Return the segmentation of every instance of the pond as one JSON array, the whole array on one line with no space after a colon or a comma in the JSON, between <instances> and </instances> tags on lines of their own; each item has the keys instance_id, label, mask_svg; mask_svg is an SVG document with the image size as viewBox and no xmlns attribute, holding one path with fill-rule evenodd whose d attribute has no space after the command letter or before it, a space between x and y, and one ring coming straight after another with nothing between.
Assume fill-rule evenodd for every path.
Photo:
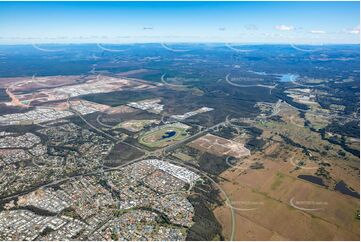
<instances>
[{"instance_id":1,"label":"pond","mask_svg":"<svg viewBox=\"0 0 361 242\"><path fill-rule=\"evenodd\" d=\"M284 82L291 82L296 81L296 80L298 77L298 75L294 74L283 74L279 75L279 81Z\"/></svg>"},{"instance_id":2,"label":"pond","mask_svg":"<svg viewBox=\"0 0 361 242\"><path fill-rule=\"evenodd\" d=\"M165 132L165 133L162 137L162 139L165 139L173 137L176 133L176 131L169 131Z\"/></svg>"},{"instance_id":3,"label":"pond","mask_svg":"<svg viewBox=\"0 0 361 242\"><path fill-rule=\"evenodd\" d=\"M360 194L357 192L352 190L342 181L341 181L337 183L335 187L335 190L341 192L343 194L351 196L359 199L360 198Z\"/></svg>"},{"instance_id":4,"label":"pond","mask_svg":"<svg viewBox=\"0 0 361 242\"><path fill-rule=\"evenodd\" d=\"M311 182L318 185L325 186L325 184L324 184L322 179L318 177L310 175L299 175L298 178Z\"/></svg>"}]
</instances>

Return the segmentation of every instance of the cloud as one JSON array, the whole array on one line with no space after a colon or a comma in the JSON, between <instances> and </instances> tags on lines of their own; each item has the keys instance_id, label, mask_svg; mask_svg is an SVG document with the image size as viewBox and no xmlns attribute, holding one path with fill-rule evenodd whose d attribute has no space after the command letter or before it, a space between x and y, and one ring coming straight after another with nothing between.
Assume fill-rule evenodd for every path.
<instances>
[{"instance_id":1,"label":"cloud","mask_svg":"<svg viewBox=\"0 0 361 242\"><path fill-rule=\"evenodd\" d=\"M244 29L250 30L254 30L252 31L258 30L258 27L256 25L252 24L249 24L244 26L246 28Z\"/></svg>"},{"instance_id":2,"label":"cloud","mask_svg":"<svg viewBox=\"0 0 361 242\"><path fill-rule=\"evenodd\" d=\"M348 33L353 34L358 34L356 35L360 34L360 26L358 26L352 29L347 31Z\"/></svg>"},{"instance_id":3,"label":"cloud","mask_svg":"<svg viewBox=\"0 0 361 242\"><path fill-rule=\"evenodd\" d=\"M311 30L310 32L313 34L326 34L326 31L320 30Z\"/></svg>"},{"instance_id":4,"label":"cloud","mask_svg":"<svg viewBox=\"0 0 361 242\"><path fill-rule=\"evenodd\" d=\"M293 26L281 25L277 25L276 24L275 29L282 31L290 31L294 30L294 27Z\"/></svg>"}]
</instances>

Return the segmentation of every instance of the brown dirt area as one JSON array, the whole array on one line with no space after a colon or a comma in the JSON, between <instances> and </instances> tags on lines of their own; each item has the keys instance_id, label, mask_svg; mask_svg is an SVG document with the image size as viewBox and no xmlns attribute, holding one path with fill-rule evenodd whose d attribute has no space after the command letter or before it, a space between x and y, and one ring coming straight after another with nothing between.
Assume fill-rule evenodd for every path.
<instances>
[{"instance_id":1,"label":"brown dirt area","mask_svg":"<svg viewBox=\"0 0 361 242\"><path fill-rule=\"evenodd\" d=\"M94 93L104 93L128 89L137 90L142 90L155 87L144 82L142 82L118 77L102 76L93 76L82 77L80 76L54 76L34 78L35 79L30 78L16 79L16 82L9 84L7 89L9 96L12 95L13 104L18 106L34 104L38 104L51 101L58 101L67 99L70 95L74 96L79 95L84 95ZM81 78L83 83L78 83ZM29 92L25 94L22 92Z\"/></svg>"},{"instance_id":2,"label":"brown dirt area","mask_svg":"<svg viewBox=\"0 0 361 242\"><path fill-rule=\"evenodd\" d=\"M248 170L245 172L236 168L224 172L220 175L231 182L226 182L219 183L231 199L231 205L235 208L236 220L236 228L235 240L277 240L281 239L292 240L358 240L359 236L359 222L355 217L356 211L359 207L359 200L321 187L294 177L287 174L283 165L273 161L266 161L264 170ZM224 236L229 239L231 223L230 214L230 209L226 204L214 210L216 216L223 226ZM297 202L297 206L307 209L318 209L315 211L305 211L293 207L291 201L292 199ZM246 210L250 208L256 208L251 210Z\"/></svg>"},{"instance_id":3,"label":"brown dirt area","mask_svg":"<svg viewBox=\"0 0 361 242\"><path fill-rule=\"evenodd\" d=\"M244 156L250 155L250 151L246 148L245 148L243 144L230 140L210 134L207 134L193 141L189 144L188 145L193 148L210 153L217 156L230 156L238 158Z\"/></svg>"}]
</instances>

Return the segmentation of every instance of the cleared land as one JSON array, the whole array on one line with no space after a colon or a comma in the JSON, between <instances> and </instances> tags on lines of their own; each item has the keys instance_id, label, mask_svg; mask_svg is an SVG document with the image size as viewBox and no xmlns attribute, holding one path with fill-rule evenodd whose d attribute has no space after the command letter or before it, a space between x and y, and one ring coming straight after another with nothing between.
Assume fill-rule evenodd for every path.
<instances>
[{"instance_id":1,"label":"cleared land","mask_svg":"<svg viewBox=\"0 0 361 242\"><path fill-rule=\"evenodd\" d=\"M189 146L197 149L203 151L210 153L217 156L231 156L237 158L244 156L250 155L250 151L246 148L245 148L243 144L230 140L210 134L206 134L190 143Z\"/></svg>"},{"instance_id":2,"label":"cleared land","mask_svg":"<svg viewBox=\"0 0 361 242\"><path fill-rule=\"evenodd\" d=\"M159 124L160 121L153 119L151 120L131 120L123 122L113 127L114 129L118 128L122 128L128 130L132 132L137 132L141 131L145 127L152 124Z\"/></svg>"},{"instance_id":3,"label":"cleared land","mask_svg":"<svg viewBox=\"0 0 361 242\"><path fill-rule=\"evenodd\" d=\"M116 114L131 113L136 111L136 109L130 107L125 105L122 105L118 106L109 108L106 112L108 114Z\"/></svg>"},{"instance_id":4,"label":"cleared land","mask_svg":"<svg viewBox=\"0 0 361 242\"><path fill-rule=\"evenodd\" d=\"M70 97L82 96L83 95L101 93L106 93L128 89L144 90L145 89L153 88L153 86L132 80L107 76L90 76L82 80L80 76L72 76L68 77L58 76L54 77L45 77L37 79L25 78L19 80L15 78L15 82L7 86L6 92L11 97L13 106L33 106L44 102L64 100Z\"/></svg>"}]
</instances>

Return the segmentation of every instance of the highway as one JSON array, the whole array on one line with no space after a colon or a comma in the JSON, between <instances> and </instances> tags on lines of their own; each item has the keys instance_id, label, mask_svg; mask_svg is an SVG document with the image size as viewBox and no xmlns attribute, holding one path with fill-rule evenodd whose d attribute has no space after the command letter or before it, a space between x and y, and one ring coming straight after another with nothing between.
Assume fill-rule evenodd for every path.
<instances>
[{"instance_id":1,"label":"highway","mask_svg":"<svg viewBox=\"0 0 361 242\"><path fill-rule=\"evenodd\" d=\"M102 115L100 114L99 114L96 119L97 122L101 125L107 128L111 128L114 126L108 125L103 123L100 119Z\"/></svg>"}]
</instances>

